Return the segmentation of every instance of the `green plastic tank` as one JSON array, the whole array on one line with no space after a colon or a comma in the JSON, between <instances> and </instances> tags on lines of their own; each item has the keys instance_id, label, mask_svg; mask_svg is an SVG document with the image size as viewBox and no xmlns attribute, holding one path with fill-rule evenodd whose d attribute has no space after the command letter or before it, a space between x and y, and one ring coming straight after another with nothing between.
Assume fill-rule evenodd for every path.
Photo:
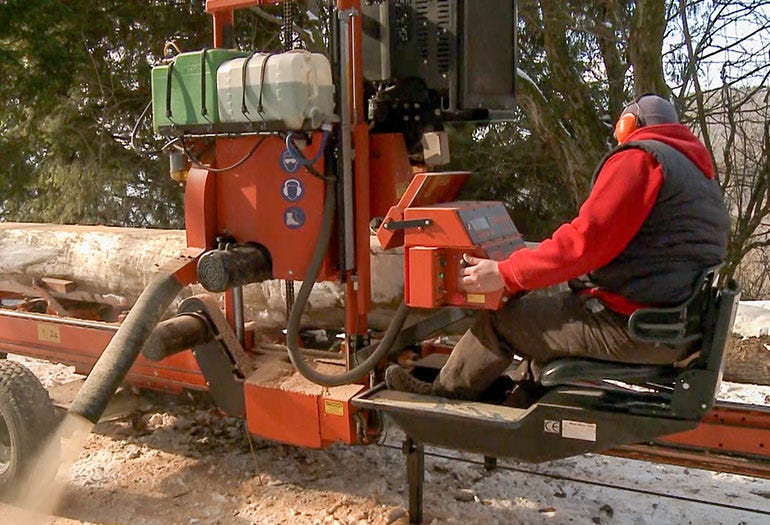
<instances>
[{"instance_id":1,"label":"green plastic tank","mask_svg":"<svg viewBox=\"0 0 770 525\"><path fill-rule=\"evenodd\" d=\"M224 62L231 59L246 56L243 52L224 49L208 49L199 51L181 53L170 63L154 67L152 73L153 126L156 132L165 133L174 133L182 131L196 133L212 131L220 123L219 106L217 95L217 69Z\"/></svg>"}]
</instances>

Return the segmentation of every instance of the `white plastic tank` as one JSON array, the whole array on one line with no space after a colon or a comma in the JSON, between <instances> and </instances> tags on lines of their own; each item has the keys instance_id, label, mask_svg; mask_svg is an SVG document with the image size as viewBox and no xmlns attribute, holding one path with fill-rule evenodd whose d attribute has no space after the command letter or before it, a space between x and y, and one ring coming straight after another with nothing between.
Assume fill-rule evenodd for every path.
<instances>
[{"instance_id":1,"label":"white plastic tank","mask_svg":"<svg viewBox=\"0 0 770 525\"><path fill-rule=\"evenodd\" d=\"M271 128L282 126L289 130L312 129L320 127L323 122L333 120L334 106L334 91L330 62L324 55L303 50L295 50L276 54L260 53L248 57L229 60L220 65L217 72L217 84L220 118L223 123L244 123L253 122L267 125ZM244 93L244 66L245 70L245 98Z\"/></svg>"}]
</instances>

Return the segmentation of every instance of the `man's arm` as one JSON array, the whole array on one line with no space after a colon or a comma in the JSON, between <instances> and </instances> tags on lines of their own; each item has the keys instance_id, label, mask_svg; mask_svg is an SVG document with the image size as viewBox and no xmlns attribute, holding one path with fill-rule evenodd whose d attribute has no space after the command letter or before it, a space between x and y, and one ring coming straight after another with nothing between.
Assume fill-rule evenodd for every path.
<instances>
[{"instance_id":1,"label":"man's arm","mask_svg":"<svg viewBox=\"0 0 770 525\"><path fill-rule=\"evenodd\" d=\"M629 149L612 156L603 167L591 192L574 220L559 227L550 238L542 242L534 249L522 249L515 252L507 259L497 264L497 270L509 291L532 290L557 284L582 275L606 265L621 253L639 230L655 204L663 179L662 168L652 156L640 149ZM474 273L471 267L466 269L466 276L473 277ZM479 268L487 273L489 268Z\"/></svg>"}]
</instances>

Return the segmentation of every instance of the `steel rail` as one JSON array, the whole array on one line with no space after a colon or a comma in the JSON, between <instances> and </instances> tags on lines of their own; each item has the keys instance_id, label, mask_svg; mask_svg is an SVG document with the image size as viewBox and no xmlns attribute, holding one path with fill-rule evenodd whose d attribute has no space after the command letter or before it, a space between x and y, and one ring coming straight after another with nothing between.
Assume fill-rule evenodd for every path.
<instances>
[{"instance_id":1,"label":"steel rail","mask_svg":"<svg viewBox=\"0 0 770 525\"><path fill-rule=\"evenodd\" d=\"M770 479L770 407L726 402L718 402L712 411L707 414L699 426L690 431L663 437L653 442L620 447L602 453L609 455L738 474Z\"/></svg>"}]
</instances>

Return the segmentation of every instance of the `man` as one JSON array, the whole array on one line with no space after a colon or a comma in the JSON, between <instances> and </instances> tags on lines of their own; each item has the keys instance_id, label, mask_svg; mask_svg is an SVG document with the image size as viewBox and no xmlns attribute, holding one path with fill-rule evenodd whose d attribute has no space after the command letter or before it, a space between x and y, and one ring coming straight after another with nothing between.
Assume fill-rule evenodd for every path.
<instances>
[{"instance_id":1,"label":"man","mask_svg":"<svg viewBox=\"0 0 770 525\"><path fill-rule=\"evenodd\" d=\"M542 364L564 357L582 357L630 363L669 364L688 356L690 348L641 343L631 339L627 328L628 316L641 306L678 304L691 295L693 283L703 270L724 261L730 223L707 148L680 122L672 103L657 95L646 93L627 105L614 129L619 145L602 160L595 173L591 192L575 219L559 228L536 248L518 250L502 262L468 257L462 284L471 292L478 293L506 289L512 294L536 290L587 275L591 284L586 289L548 294L529 294L509 301L500 311L481 311L473 327L461 338L433 384L416 380L406 369L394 365L386 370L386 382L391 389L474 400L510 366L515 353L534 363Z\"/></svg>"}]
</instances>

